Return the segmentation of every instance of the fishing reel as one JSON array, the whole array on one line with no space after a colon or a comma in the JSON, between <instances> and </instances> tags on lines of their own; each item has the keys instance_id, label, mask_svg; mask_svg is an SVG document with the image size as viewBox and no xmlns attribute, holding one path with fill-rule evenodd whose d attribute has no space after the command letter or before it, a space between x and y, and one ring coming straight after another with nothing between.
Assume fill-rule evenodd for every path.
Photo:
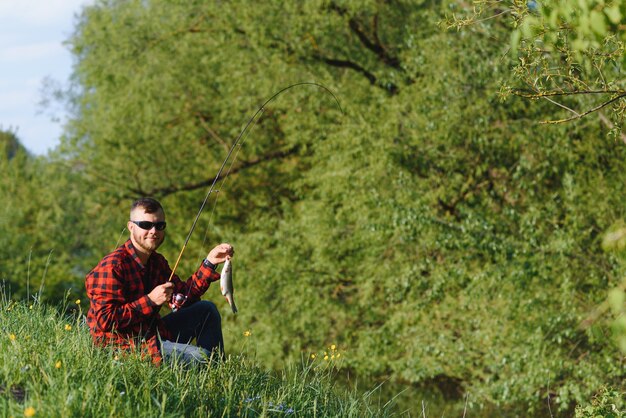
<instances>
[{"instance_id":1,"label":"fishing reel","mask_svg":"<svg viewBox=\"0 0 626 418\"><path fill-rule=\"evenodd\" d=\"M187 299L187 297L181 293L177 293L172 295L172 299L169 305L172 311L172 312L176 312L183 306Z\"/></svg>"}]
</instances>

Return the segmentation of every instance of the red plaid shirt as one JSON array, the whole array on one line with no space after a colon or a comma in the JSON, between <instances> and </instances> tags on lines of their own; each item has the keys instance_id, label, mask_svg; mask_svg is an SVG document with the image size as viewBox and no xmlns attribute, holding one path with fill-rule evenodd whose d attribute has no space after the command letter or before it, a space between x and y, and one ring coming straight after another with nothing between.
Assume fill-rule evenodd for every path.
<instances>
[{"instance_id":1,"label":"red plaid shirt","mask_svg":"<svg viewBox=\"0 0 626 418\"><path fill-rule=\"evenodd\" d=\"M126 243L102 259L98 265L86 276L86 290L91 303L86 320L95 343L99 345L113 344L123 348L141 347L147 350L155 362L160 362L161 358L158 347L157 332L163 340L171 339L170 333L164 325L159 312L161 306L155 305L146 295L155 287L166 282L171 274L171 270L165 258L160 254L155 252L151 254L146 265L142 265L130 239ZM202 264L198 270L184 283L175 275L172 280L174 284L174 293L181 293L188 296L185 305L199 300L212 281L219 280L219 273Z\"/></svg>"}]
</instances>

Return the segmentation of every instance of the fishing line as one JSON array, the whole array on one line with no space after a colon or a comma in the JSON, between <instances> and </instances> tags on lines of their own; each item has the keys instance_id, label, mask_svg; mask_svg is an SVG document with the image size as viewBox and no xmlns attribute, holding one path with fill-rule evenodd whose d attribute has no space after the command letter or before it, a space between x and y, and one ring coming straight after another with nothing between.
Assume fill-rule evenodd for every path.
<instances>
[{"instance_id":1,"label":"fishing line","mask_svg":"<svg viewBox=\"0 0 626 418\"><path fill-rule=\"evenodd\" d=\"M119 237L118 238L117 243L116 241L115 247L113 247L112 251L119 247L121 241L123 236L126 231L126 228L123 228Z\"/></svg>"},{"instance_id":2,"label":"fishing line","mask_svg":"<svg viewBox=\"0 0 626 418\"><path fill-rule=\"evenodd\" d=\"M258 122L264 111L264 108L261 113L255 120L252 128L248 130L246 134L243 138L238 145L237 151L233 157L230 164L228 169L219 187L215 192L216 196L214 203L213 208L210 214L205 231L203 241L200 249L199 250L199 255L201 255L205 252L204 248L207 240L209 230L211 226L216 209L219 198L220 197L219 192L225 188L225 184L234 164L237 159L238 155L242 148L243 144L248 137L251 130Z\"/></svg>"},{"instance_id":3,"label":"fishing line","mask_svg":"<svg viewBox=\"0 0 626 418\"><path fill-rule=\"evenodd\" d=\"M218 188L215 192L216 193L216 197L214 201L213 208L210 214L205 231L202 244L199 250L199 253L204 253L204 249L207 239L209 230L211 226L218 202L220 197L219 192L224 190L228 177L232 169L244 142L248 137L252 129L258 122L260 118L264 111L264 108L261 113L254 119L254 123L250 129L249 128L242 140L237 144L237 150L231 160L229 167ZM192 287L190 286L187 291L185 296L185 300L189 297Z\"/></svg>"},{"instance_id":4,"label":"fishing line","mask_svg":"<svg viewBox=\"0 0 626 418\"><path fill-rule=\"evenodd\" d=\"M198 222L200 216L205 207L210 196L213 192L216 184L223 170L235 149L244 135L249 129L254 121L256 125L257 116L264 111L267 105L284 92L298 86L309 85L321 88L327 92L333 97L339 108L342 114L344 114L343 110L337 98L333 92L322 84L311 82L299 82L283 88L273 95L262 104L248 121L233 143L219 169L205 197L193 222L176 261L168 281L171 281L175 273L192 234ZM230 172L230 168L223 180L225 180Z\"/></svg>"}]
</instances>

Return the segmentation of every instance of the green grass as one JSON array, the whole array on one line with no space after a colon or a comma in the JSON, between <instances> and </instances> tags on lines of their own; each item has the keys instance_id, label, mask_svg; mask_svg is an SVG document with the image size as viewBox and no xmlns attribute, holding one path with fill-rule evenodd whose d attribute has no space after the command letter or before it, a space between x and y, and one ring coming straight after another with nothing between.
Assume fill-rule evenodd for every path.
<instances>
[{"instance_id":1,"label":"green grass","mask_svg":"<svg viewBox=\"0 0 626 418\"><path fill-rule=\"evenodd\" d=\"M371 416L382 417L392 415L391 405L372 405L371 393L363 395L342 390L334 385L332 364L324 361L305 361L297 365L288 365L282 373L268 372L244 355L232 357L222 364L189 370L178 366L154 366L149 360L132 353L121 355L111 349L94 347L80 309L69 315L60 314L67 309L36 304L30 305L20 302L9 302L4 297L0 305L0 416L84 417L123 416L143 417L270 416Z\"/></svg>"}]
</instances>

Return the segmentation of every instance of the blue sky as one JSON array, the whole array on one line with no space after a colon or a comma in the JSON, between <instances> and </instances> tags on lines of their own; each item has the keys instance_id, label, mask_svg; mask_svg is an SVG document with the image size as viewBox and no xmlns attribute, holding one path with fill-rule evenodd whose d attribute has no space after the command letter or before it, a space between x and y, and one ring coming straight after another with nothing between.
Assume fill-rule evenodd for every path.
<instances>
[{"instance_id":1,"label":"blue sky","mask_svg":"<svg viewBox=\"0 0 626 418\"><path fill-rule=\"evenodd\" d=\"M56 104L44 109L41 105L44 80L48 79L57 84L65 85L72 70L72 57L63 43L72 34L76 15L84 4L93 4L94 0L0 0L0 128L4 130L10 129L16 132L18 137L25 147L34 154L43 155L58 144L66 114L63 108Z\"/></svg>"}]
</instances>

